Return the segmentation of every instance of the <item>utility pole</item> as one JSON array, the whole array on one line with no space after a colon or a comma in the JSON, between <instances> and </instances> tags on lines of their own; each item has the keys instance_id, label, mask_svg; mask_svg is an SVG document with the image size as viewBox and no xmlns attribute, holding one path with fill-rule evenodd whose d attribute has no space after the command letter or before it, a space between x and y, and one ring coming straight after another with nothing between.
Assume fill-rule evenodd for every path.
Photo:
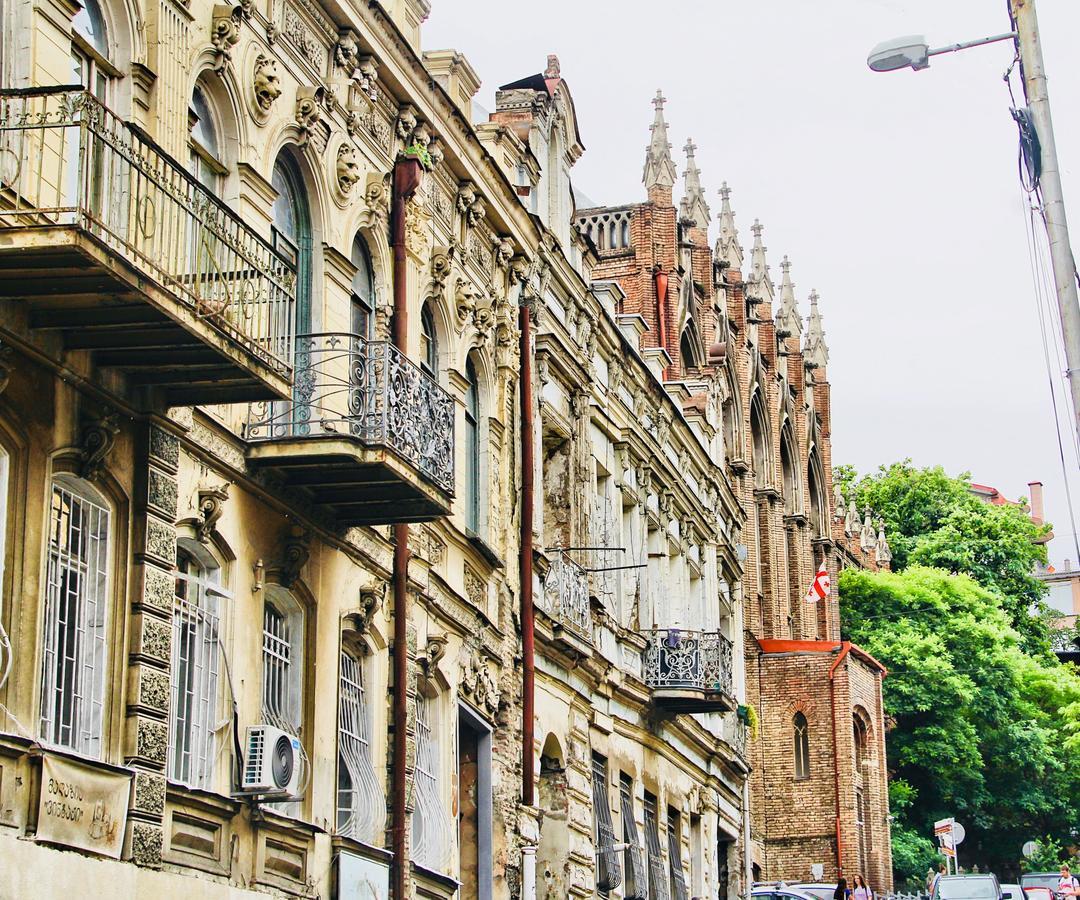
<instances>
[{"instance_id":1,"label":"utility pole","mask_svg":"<svg viewBox=\"0 0 1080 900\"><path fill-rule=\"evenodd\" d=\"M1067 367L1066 375L1070 388L1074 426L1080 439L1080 304L1078 300L1076 268L1070 243L1054 136L1034 0L1009 0L1009 6L1017 36L1025 94L1041 147L1041 173L1040 178L1042 207L1049 243Z\"/></svg>"}]
</instances>

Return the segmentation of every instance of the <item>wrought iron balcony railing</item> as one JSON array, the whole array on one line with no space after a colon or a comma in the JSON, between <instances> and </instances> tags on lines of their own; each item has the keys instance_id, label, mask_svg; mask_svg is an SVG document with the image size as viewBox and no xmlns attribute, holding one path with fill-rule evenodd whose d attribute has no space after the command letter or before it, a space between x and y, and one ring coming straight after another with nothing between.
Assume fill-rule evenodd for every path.
<instances>
[{"instance_id":1,"label":"wrought iron balcony railing","mask_svg":"<svg viewBox=\"0 0 1080 900\"><path fill-rule=\"evenodd\" d=\"M733 651L732 642L721 633L672 628L647 630L644 634L647 641L643 656L644 681L655 691L693 691L730 697L732 693Z\"/></svg>"},{"instance_id":2,"label":"wrought iron balcony railing","mask_svg":"<svg viewBox=\"0 0 1080 900\"><path fill-rule=\"evenodd\" d=\"M592 624L587 571L563 553L558 553L549 568L543 586L541 606L558 624L568 627L581 637L592 642Z\"/></svg>"},{"instance_id":3,"label":"wrought iron balcony railing","mask_svg":"<svg viewBox=\"0 0 1080 900\"><path fill-rule=\"evenodd\" d=\"M82 87L49 87L0 90L0 229L72 227L91 236L101 246L172 296L188 311L279 375L289 376L292 361L295 284L293 268L273 247L137 127L123 121Z\"/></svg>"},{"instance_id":4,"label":"wrought iron balcony railing","mask_svg":"<svg viewBox=\"0 0 1080 900\"><path fill-rule=\"evenodd\" d=\"M294 400L251 404L244 437L253 442L348 435L367 445L387 447L448 495L454 493L454 403L452 397L432 378L387 341L368 341L354 334L326 333L298 336L295 348Z\"/></svg>"}]
</instances>

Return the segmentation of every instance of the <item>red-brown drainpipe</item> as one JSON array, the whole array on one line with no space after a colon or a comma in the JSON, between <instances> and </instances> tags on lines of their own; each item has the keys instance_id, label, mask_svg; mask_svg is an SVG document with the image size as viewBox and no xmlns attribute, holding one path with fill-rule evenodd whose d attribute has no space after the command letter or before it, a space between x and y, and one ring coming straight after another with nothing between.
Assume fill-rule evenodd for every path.
<instances>
[{"instance_id":1,"label":"red-brown drainpipe","mask_svg":"<svg viewBox=\"0 0 1080 900\"><path fill-rule=\"evenodd\" d=\"M393 529L394 545L392 580L394 605L393 618L393 671L394 675L392 713L394 731L392 795L392 888L394 900L405 900L407 861L406 846L407 823L406 810L406 752L408 663L407 656L407 575L409 555L408 544L409 528L407 524L396 524ZM393 194L391 208L391 244L393 252L393 307L392 342L402 353L406 351L407 333L407 293L405 233L405 204L419 186L422 173L419 161L402 159L396 163L393 175Z\"/></svg>"},{"instance_id":2,"label":"red-brown drainpipe","mask_svg":"<svg viewBox=\"0 0 1080 900\"><path fill-rule=\"evenodd\" d=\"M851 644L848 640L841 643L841 651L829 670L830 692L832 719L832 734L834 773L834 784L836 811L835 824L838 877L843 876L843 855L841 825L839 755L837 740L837 730L835 682L835 672L851 650Z\"/></svg>"},{"instance_id":3,"label":"red-brown drainpipe","mask_svg":"<svg viewBox=\"0 0 1080 900\"><path fill-rule=\"evenodd\" d=\"M522 804L531 807L534 801L534 705L535 683L533 583L534 453L534 438L531 341L531 317L529 305L524 300L524 285L520 307L520 350L521 364L520 387L522 412L521 451L522 479L522 498L519 570L520 575L523 670L522 754Z\"/></svg>"}]
</instances>

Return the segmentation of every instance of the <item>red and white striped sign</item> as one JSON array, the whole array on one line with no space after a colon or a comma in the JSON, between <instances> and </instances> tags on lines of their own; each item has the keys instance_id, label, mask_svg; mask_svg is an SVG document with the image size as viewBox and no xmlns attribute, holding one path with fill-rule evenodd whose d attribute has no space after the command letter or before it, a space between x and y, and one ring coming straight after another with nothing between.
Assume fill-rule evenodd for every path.
<instances>
[{"instance_id":1,"label":"red and white striped sign","mask_svg":"<svg viewBox=\"0 0 1080 900\"><path fill-rule=\"evenodd\" d=\"M824 564L818 571L809 589L805 598L806 602L814 602L826 598L830 592L831 586L830 577Z\"/></svg>"}]
</instances>

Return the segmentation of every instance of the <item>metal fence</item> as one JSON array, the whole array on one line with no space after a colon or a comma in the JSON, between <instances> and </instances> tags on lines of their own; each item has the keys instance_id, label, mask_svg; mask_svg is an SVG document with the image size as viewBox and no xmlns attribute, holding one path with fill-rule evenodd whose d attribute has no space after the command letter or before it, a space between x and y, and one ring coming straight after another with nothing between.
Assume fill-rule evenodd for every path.
<instances>
[{"instance_id":1,"label":"metal fence","mask_svg":"<svg viewBox=\"0 0 1080 900\"><path fill-rule=\"evenodd\" d=\"M691 689L731 695L732 691L732 642L721 633L672 628L648 630L644 632L647 643L643 655L644 680L652 689Z\"/></svg>"},{"instance_id":2,"label":"metal fence","mask_svg":"<svg viewBox=\"0 0 1080 900\"><path fill-rule=\"evenodd\" d=\"M350 435L367 444L387 446L448 494L454 492L454 403L452 397L432 378L387 341L368 341L352 333L323 333L298 336L295 346L294 400L251 404L245 434L248 440L257 441L337 435Z\"/></svg>"},{"instance_id":3,"label":"metal fence","mask_svg":"<svg viewBox=\"0 0 1080 900\"><path fill-rule=\"evenodd\" d=\"M549 568L544 583L541 605L544 610L561 624L568 625L577 633L588 640L592 641L592 624L588 580L586 570L563 553L558 553Z\"/></svg>"},{"instance_id":4,"label":"metal fence","mask_svg":"<svg viewBox=\"0 0 1080 900\"><path fill-rule=\"evenodd\" d=\"M286 377L292 368L295 279L291 265L219 199L135 126L121 120L83 88L54 87L0 90L0 229L67 226L81 230L161 287L244 350Z\"/></svg>"}]
</instances>

